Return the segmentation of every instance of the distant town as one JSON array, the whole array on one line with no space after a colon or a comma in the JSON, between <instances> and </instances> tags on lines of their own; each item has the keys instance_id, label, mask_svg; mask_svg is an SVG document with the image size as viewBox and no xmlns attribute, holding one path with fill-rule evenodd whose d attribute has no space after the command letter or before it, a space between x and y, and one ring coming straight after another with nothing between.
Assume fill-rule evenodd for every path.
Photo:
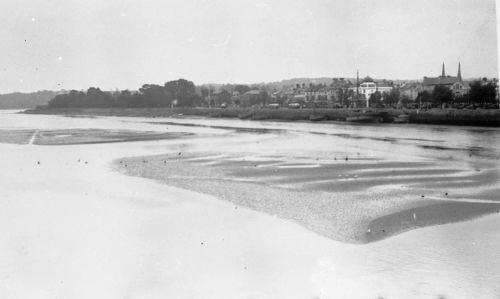
<instances>
[{"instance_id":1,"label":"distant town","mask_svg":"<svg viewBox=\"0 0 500 299\"><path fill-rule=\"evenodd\" d=\"M223 85L216 88L202 86L202 92L203 98L207 104L214 107L230 105L244 106L267 105L271 107L306 108L316 107L329 108L361 108L365 107L382 108L418 108L444 107L467 108L483 107L488 108L498 108L498 79L479 78L474 80L463 80L459 63L456 76L446 75L444 62L441 75L436 77L428 77L424 76L422 81L415 80L409 81L376 80L370 77L359 78L359 73L356 79L340 78L332 78L330 83L296 83L277 87L270 84L271 90L257 86L250 87L243 85Z\"/></svg>"},{"instance_id":2,"label":"distant town","mask_svg":"<svg viewBox=\"0 0 500 299\"><path fill-rule=\"evenodd\" d=\"M254 84L209 84L197 85L189 80L181 79L167 82L163 85L155 84L144 84L137 90L126 90L104 91L96 87L91 87L86 90L41 91L33 93L13 93L0 95L0 109L28 109L37 106L55 108L158 107L256 108L286 109L319 108L395 108L419 109L440 108L473 109L479 108L490 109L499 109L498 78L485 78L463 79L460 63L453 72L454 76L449 75L443 62L441 73L436 76L425 76L420 80L398 80L376 79L369 76L360 76L361 71L351 78L338 77L332 78L301 78L289 79L277 82Z\"/></svg>"},{"instance_id":3,"label":"distant town","mask_svg":"<svg viewBox=\"0 0 500 299\"><path fill-rule=\"evenodd\" d=\"M424 76L421 81L396 81L381 79L374 79L369 76L360 78L358 71L356 78L339 78L323 79L318 83L305 79L300 83L300 79L271 83L246 85L240 84L212 84L196 86L193 82L183 79L168 82L163 85L145 84L137 91L125 90L121 91L105 92L96 87L89 88L86 92L73 90L68 93L56 95L47 105L52 108L87 107L97 108L108 107L198 107L221 108L237 107L270 108L288 108L292 109L309 108L394 108L448 108L471 109L479 108L498 109L498 80L494 78L478 78L474 80L463 80L460 63L457 67L456 76L448 75L443 62L441 75L433 77Z\"/></svg>"}]
</instances>

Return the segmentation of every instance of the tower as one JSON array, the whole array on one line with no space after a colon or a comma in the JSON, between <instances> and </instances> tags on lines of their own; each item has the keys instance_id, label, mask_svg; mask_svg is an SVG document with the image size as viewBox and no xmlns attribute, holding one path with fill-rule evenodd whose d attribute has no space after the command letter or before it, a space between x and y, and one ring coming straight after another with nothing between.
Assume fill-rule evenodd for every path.
<instances>
[{"instance_id":1,"label":"tower","mask_svg":"<svg viewBox=\"0 0 500 299\"><path fill-rule=\"evenodd\" d=\"M442 72L441 76L444 77L445 77L445 66L443 61L442 68Z\"/></svg>"},{"instance_id":2,"label":"tower","mask_svg":"<svg viewBox=\"0 0 500 299\"><path fill-rule=\"evenodd\" d=\"M458 72L457 77L460 82L462 81L461 70L461 66L459 61L458 70Z\"/></svg>"}]
</instances>

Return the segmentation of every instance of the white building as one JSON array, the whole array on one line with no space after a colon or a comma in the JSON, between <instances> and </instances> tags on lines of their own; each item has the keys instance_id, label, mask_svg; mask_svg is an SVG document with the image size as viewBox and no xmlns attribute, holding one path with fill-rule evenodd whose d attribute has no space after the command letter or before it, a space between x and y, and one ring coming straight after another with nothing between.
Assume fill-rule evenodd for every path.
<instances>
[{"instance_id":1,"label":"white building","mask_svg":"<svg viewBox=\"0 0 500 299\"><path fill-rule=\"evenodd\" d=\"M377 86L375 82L364 82L360 84L359 89L359 93L365 96L366 99L368 100L372 94L373 94L378 90Z\"/></svg>"},{"instance_id":2,"label":"white building","mask_svg":"<svg viewBox=\"0 0 500 299\"><path fill-rule=\"evenodd\" d=\"M378 91L379 93L390 92L393 88L393 87L377 83L371 78L369 77L365 77L367 78L364 78L362 83L360 84L358 89L356 89L356 87L351 88L354 92L358 92L356 91L359 90L359 94L364 96L364 97L366 101L366 107L369 107L369 100L371 95Z\"/></svg>"}]
</instances>

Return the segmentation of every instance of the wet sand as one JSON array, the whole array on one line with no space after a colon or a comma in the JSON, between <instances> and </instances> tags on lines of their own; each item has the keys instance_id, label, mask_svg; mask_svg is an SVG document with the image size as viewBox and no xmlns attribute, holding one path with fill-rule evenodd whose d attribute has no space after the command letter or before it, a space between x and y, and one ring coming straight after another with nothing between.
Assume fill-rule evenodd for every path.
<instances>
[{"instance_id":1,"label":"wet sand","mask_svg":"<svg viewBox=\"0 0 500 299\"><path fill-rule=\"evenodd\" d=\"M313 231L329 238L344 242L365 243L380 240L415 228L468 220L484 215L500 212L500 202L495 199L471 202L455 197L464 194L454 185L461 184L465 192L467 185L461 182L468 179L472 191L482 186L485 190L490 186L498 189L498 173L492 170L470 174L459 169L440 169L427 162L374 162L356 158L317 161L313 159L294 158L292 163L288 157L247 157L243 154L226 156L214 153L193 155L181 152L172 154L121 159L115 162L115 168L129 175L144 177L182 188L212 195L234 203L236 208L240 205L296 222Z\"/></svg>"},{"instance_id":2,"label":"wet sand","mask_svg":"<svg viewBox=\"0 0 500 299\"><path fill-rule=\"evenodd\" d=\"M174 132L163 133L125 130L82 129L66 129L64 130L0 130L0 143L30 144L43 145L68 145L81 144L104 143L126 142L169 139L178 138L191 135L190 133Z\"/></svg>"},{"instance_id":3,"label":"wet sand","mask_svg":"<svg viewBox=\"0 0 500 299\"><path fill-rule=\"evenodd\" d=\"M28 144L30 141L32 137L36 132L37 131L33 129L23 130L18 129L20 130L0 130L0 143L26 144Z\"/></svg>"},{"instance_id":4,"label":"wet sand","mask_svg":"<svg viewBox=\"0 0 500 299\"><path fill-rule=\"evenodd\" d=\"M473 167L441 160L418 157L395 160L382 156L369 155L361 149L351 154L333 149L329 153L311 151L311 157L292 153L270 155L267 151L233 152L221 147L221 152L208 152L204 149L163 155L122 158L115 162L114 168L126 174L157 180L170 185L215 196L233 203L298 223L319 234L338 241L354 243L364 243L376 241L417 228L467 220L485 215L499 212L500 172L497 164L485 167L479 163ZM170 140L189 137L197 139L203 138L191 132L174 131L170 132L74 128L70 129L16 130L0 130L0 142L42 145L67 145ZM250 142L256 142L258 148L270 143L268 137L280 139L301 138L308 132L272 127L267 128L195 123L186 123L182 121L147 122L153 127L178 126L196 131L201 128L216 129L229 132L218 142L227 143L242 141L242 148ZM457 152L455 148L420 138L404 138L371 136L371 140L375 142L406 145L405 140L421 142L414 145L426 150ZM320 140L327 138L338 138L356 142L369 138L359 134L311 132ZM476 146L473 150L464 151L463 155L470 154L488 156L488 150ZM256 136L257 139L245 140L249 136Z\"/></svg>"},{"instance_id":5,"label":"wet sand","mask_svg":"<svg viewBox=\"0 0 500 299\"><path fill-rule=\"evenodd\" d=\"M337 136L296 132L244 133L226 129L155 125L115 118L71 119L50 116L0 115L0 128L8 130L78 130L86 128L109 131L178 132L195 134L176 138L128 142L74 144L71 138L48 147L29 142L22 144L0 143L0 185L0 297L45 298L402 298L496 298L500 293L500 254L500 216L495 210L499 183L491 180L498 168L495 156L498 142L493 134L485 133L479 141L459 139L453 131L443 133L452 137L445 146L455 148L477 146L483 149L469 157L469 152L405 146L392 134L395 143L357 126L356 132L334 132ZM337 187L352 186L355 180L371 181L378 177L377 184L337 192ZM352 134L377 136L365 146L358 139L350 140ZM428 140L444 140L440 134L428 129L425 134ZM403 138L423 139L416 132L408 132ZM391 127L384 127L383 135L391 135ZM335 188L322 188L329 179ZM442 218L457 223L442 225ZM437 182L432 186L426 176Z\"/></svg>"}]
</instances>

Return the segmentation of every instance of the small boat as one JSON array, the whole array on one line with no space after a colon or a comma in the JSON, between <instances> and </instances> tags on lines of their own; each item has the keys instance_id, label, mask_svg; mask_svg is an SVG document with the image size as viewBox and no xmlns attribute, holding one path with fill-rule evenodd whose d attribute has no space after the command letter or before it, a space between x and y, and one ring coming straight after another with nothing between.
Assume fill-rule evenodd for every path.
<instances>
[{"instance_id":1,"label":"small boat","mask_svg":"<svg viewBox=\"0 0 500 299\"><path fill-rule=\"evenodd\" d=\"M402 114L395 117L393 122L396 123L408 123L409 121L409 116L406 114Z\"/></svg>"},{"instance_id":2,"label":"small boat","mask_svg":"<svg viewBox=\"0 0 500 299\"><path fill-rule=\"evenodd\" d=\"M322 114L313 114L309 115L309 120L312 121L322 121L326 119L326 116Z\"/></svg>"},{"instance_id":3,"label":"small boat","mask_svg":"<svg viewBox=\"0 0 500 299\"><path fill-rule=\"evenodd\" d=\"M349 122L370 123L378 123L383 122L383 117L378 113L377 113L370 111L363 111L363 112L353 115L346 117L346 121Z\"/></svg>"},{"instance_id":4,"label":"small boat","mask_svg":"<svg viewBox=\"0 0 500 299\"><path fill-rule=\"evenodd\" d=\"M360 116L356 116L346 117L346 121L349 122L370 123L376 123L381 122L381 118L376 116L368 115L358 115Z\"/></svg>"},{"instance_id":5,"label":"small boat","mask_svg":"<svg viewBox=\"0 0 500 299\"><path fill-rule=\"evenodd\" d=\"M383 111L381 112L379 112L378 115L379 116L382 118L382 122L385 123L392 123L394 120L394 116L389 113L390 112Z\"/></svg>"},{"instance_id":6,"label":"small boat","mask_svg":"<svg viewBox=\"0 0 500 299\"><path fill-rule=\"evenodd\" d=\"M238 118L241 119L251 119L253 115L253 111L243 111L238 114Z\"/></svg>"}]
</instances>

